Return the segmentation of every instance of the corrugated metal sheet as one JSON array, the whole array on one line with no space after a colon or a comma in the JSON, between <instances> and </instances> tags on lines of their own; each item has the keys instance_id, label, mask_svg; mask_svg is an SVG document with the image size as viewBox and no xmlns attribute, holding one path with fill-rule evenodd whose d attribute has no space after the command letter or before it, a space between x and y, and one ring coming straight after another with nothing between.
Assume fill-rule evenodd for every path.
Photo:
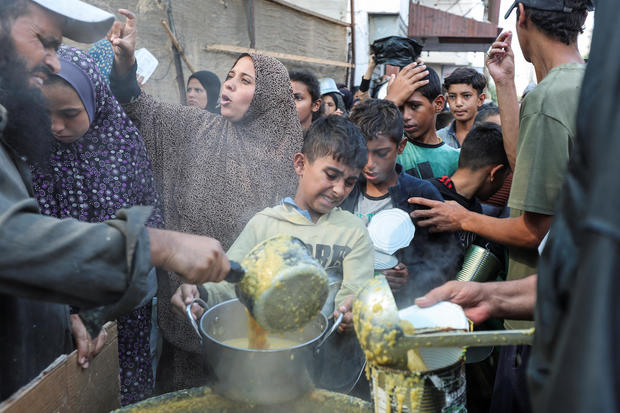
<instances>
[{"instance_id":1,"label":"corrugated metal sheet","mask_svg":"<svg viewBox=\"0 0 620 413\"><path fill-rule=\"evenodd\" d=\"M472 19L463 17L436 9L412 3L410 9L408 35L415 38L428 38L432 37L453 39L462 39L464 43L473 41L478 42L482 39L496 38L498 28L496 24L486 22L482 22Z\"/></svg>"}]
</instances>

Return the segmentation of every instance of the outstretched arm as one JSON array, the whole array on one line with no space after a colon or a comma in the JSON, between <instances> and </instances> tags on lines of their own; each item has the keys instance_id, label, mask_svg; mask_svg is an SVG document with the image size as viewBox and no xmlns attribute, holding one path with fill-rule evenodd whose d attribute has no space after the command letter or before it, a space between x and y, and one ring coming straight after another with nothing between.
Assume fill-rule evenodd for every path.
<instances>
[{"instance_id":1,"label":"outstretched arm","mask_svg":"<svg viewBox=\"0 0 620 413\"><path fill-rule=\"evenodd\" d=\"M481 323L490 318L503 318L533 320L536 303L537 291L537 275L535 274L520 280L481 283L475 282L450 281L445 284L430 291L423 297L416 299L415 304L421 307L428 307L440 301L449 301L462 306L467 317L476 324Z\"/></svg>"},{"instance_id":2,"label":"outstretched arm","mask_svg":"<svg viewBox=\"0 0 620 413\"><path fill-rule=\"evenodd\" d=\"M511 47L512 32L508 31L500 34L489 50L486 65L492 78L495 82L503 136L504 146L512 171L515 167L519 128L519 104L517 99L516 88L514 80L514 54Z\"/></svg>"},{"instance_id":3,"label":"outstretched arm","mask_svg":"<svg viewBox=\"0 0 620 413\"><path fill-rule=\"evenodd\" d=\"M504 245L527 248L537 248L549 229L553 215L546 215L526 211L522 216L513 218L497 218L488 216L470 211L453 201L441 202L417 197L409 198L409 203L423 205L430 209L418 209L411 213L412 218L419 219L417 224L424 227L429 227L429 231L433 232L456 231L460 230L472 232L490 240L500 243Z\"/></svg>"}]
</instances>

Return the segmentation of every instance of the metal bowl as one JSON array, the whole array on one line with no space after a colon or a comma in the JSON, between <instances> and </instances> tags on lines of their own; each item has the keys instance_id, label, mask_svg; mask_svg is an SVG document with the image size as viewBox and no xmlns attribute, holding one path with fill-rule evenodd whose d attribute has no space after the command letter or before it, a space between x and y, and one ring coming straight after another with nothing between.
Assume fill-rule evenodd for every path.
<instances>
[{"instance_id":1,"label":"metal bowl","mask_svg":"<svg viewBox=\"0 0 620 413\"><path fill-rule=\"evenodd\" d=\"M248 317L245 307L236 298L216 305L206 311L200 319L199 326L207 362L212 368L215 376L212 386L213 390L230 400L255 404L278 404L299 398L313 389L312 372L315 353L322 343L339 325L338 320L327 335L328 321L322 313L318 315L300 329L288 332L278 333L278 337L295 342L300 344L288 348L269 350L245 349L223 344L228 340L248 337Z\"/></svg>"}]
</instances>

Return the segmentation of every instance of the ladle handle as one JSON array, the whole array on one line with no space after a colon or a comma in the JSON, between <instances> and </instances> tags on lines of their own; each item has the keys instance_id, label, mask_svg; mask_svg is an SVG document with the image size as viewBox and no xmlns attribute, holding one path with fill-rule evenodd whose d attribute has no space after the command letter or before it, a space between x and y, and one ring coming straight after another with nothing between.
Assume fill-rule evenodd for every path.
<instances>
[{"instance_id":1,"label":"ladle handle","mask_svg":"<svg viewBox=\"0 0 620 413\"><path fill-rule=\"evenodd\" d=\"M320 351L320 347L324 344L327 339L333 334L343 321L344 313L340 313L338 317L335 321L332 327L329 331L329 332L324 335L320 342L316 345L315 350L316 354Z\"/></svg>"},{"instance_id":2,"label":"ladle handle","mask_svg":"<svg viewBox=\"0 0 620 413\"><path fill-rule=\"evenodd\" d=\"M202 336L200 333L197 322L194 319L191 309L192 305L195 303L201 306L203 309L208 310L208 304L203 300L199 298L195 298L191 303L186 306L186 314L190 322L196 333L200 339L200 340L202 344Z\"/></svg>"},{"instance_id":3,"label":"ladle handle","mask_svg":"<svg viewBox=\"0 0 620 413\"><path fill-rule=\"evenodd\" d=\"M227 281L231 283L237 283L241 281L245 275L245 271L241 265L241 264L235 261L230 260L230 270L227 275L225 279Z\"/></svg>"}]
</instances>

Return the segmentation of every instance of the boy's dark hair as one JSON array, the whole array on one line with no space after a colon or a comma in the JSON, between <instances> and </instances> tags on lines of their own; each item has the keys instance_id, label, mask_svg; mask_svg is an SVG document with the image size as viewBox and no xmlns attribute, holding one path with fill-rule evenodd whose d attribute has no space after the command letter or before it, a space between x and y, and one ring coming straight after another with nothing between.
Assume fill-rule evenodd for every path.
<instances>
[{"instance_id":1,"label":"boy's dark hair","mask_svg":"<svg viewBox=\"0 0 620 413\"><path fill-rule=\"evenodd\" d=\"M472 68L458 68L451 73L444 81L443 87L446 93L452 84L465 84L469 85L476 90L478 94L482 94L487 84L487 79L480 73L476 70Z\"/></svg>"},{"instance_id":2,"label":"boy's dark hair","mask_svg":"<svg viewBox=\"0 0 620 413\"><path fill-rule=\"evenodd\" d=\"M432 103L435 99L438 96L442 93L441 82L439 77L436 71L430 67L427 66L426 70L430 73L422 80L427 80L430 82L425 85L415 90L418 91Z\"/></svg>"},{"instance_id":3,"label":"boy's dark hair","mask_svg":"<svg viewBox=\"0 0 620 413\"><path fill-rule=\"evenodd\" d=\"M462 144L458 165L458 168L467 168L475 171L486 166L502 164L508 167L509 163L504 148L501 127L494 123L486 122L475 126L470 130Z\"/></svg>"},{"instance_id":4,"label":"boy's dark hair","mask_svg":"<svg viewBox=\"0 0 620 413\"><path fill-rule=\"evenodd\" d=\"M366 165L368 158L368 152L364 137L360 129L353 123L349 120L341 116L335 115L332 115L318 119L310 127L304 134L304 140L301 152L305 155L309 162L313 162L318 158L331 155L336 161L341 162L352 168L361 169Z\"/></svg>"},{"instance_id":5,"label":"boy's dark hair","mask_svg":"<svg viewBox=\"0 0 620 413\"><path fill-rule=\"evenodd\" d=\"M587 14L587 8L590 3L588 0L564 0L565 7L573 9L571 12L555 11L547 11L524 6L526 15L536 27L540 29L543 33L552 38L561 41L567 45L576 42L578 34L583 33L584 25ZM516 10L518 20L520 15L520 11L518 6Z\"/></svg>"},{"instance_id":6,"label":"boy's dark hair","mask_svg":"<svg viewBox=\"0 0 620 413\"><path fill-rule=\"evenodd\" d=\"M296 81L304 83L306 86L313 102L317 100L321 97L320 92L320 88L319 83L316 77L311 73L304 71L297 71L293 70L289 72L289 76L291 81Z\"/></svg>"},{"instance_id":7,"label":"boy's dark hair","mask_svg":"<svg viewBox=\"0 0 620 413\"><path fill-rule=\"evenodd\" d=\"M485 122L490 117L495 115L499 115L499 107L492 103L491 103L481 105L476 116L474 120L474 125L480 124Z\"/></svg>"},{"instance_id":8,"label":"boy's dark hair","mask_svg":"<svg viewBox=\"0 0 620 413\"><path fill-rule=\"evenodd\" d=\"M403 140L403 120L401 112L393 102L385 100L373 99L368 99L361 102L354 108L349 117L350 121L357 125L361 130L367 142L375 139L378 135L387 136L397 145Z\"/></svg>"},{"instance_id":9,"label":"boy's dark hair","mask_svg":"<svg viewBox=\"0 0 620 413\"><path fill-rule=\"evenodd\" d=\"M321 98L320 91L320 86L318 80L312 73L304 71L297 71L293 70L289 72L289 77L291 81L296 81L304 83L306 86L313 102L315 102ZM312 121L314 121L320 117L321 117L324 112L324 106L322 103L318 111L312 113Z\"/></svg>"}]
</instances>

